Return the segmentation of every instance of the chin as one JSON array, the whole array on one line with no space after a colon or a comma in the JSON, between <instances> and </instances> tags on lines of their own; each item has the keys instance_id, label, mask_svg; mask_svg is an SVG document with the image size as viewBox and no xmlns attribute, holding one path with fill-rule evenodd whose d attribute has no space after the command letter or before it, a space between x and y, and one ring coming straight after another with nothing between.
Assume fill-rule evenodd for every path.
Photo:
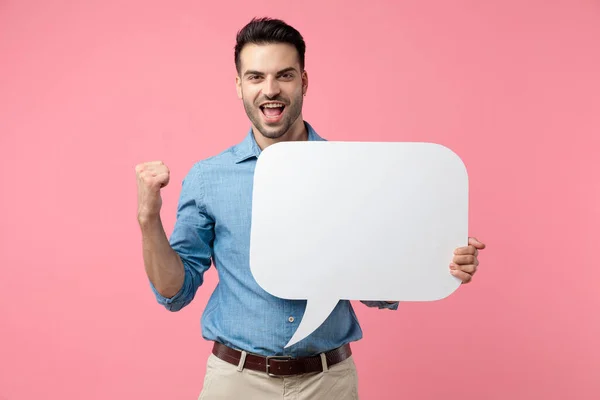
<instances>
[{"instance_id":1,"label":"chin","mask_svg":"<svg viewBox=\"0 0 600 400\"><path fill-rule=\"evenodd\" d=\"M262 127L264 129L260 129L260 133L265 137L271 139L277 139L285 135L286 131L282 130L272 131L267 130Z\"/></svg>"},{"instance_id":2,"label":"chin","mask_svg":"<svg viewBox=\"0 0 600 400\"><path fill-rule=\"evenodd\" d=\"M260 124L259 126L259 130L262 136L263 136L270 139L277 139L285 135L287 131L288 131L290 127L283 124L278 127L273 127L266 125Z\"/></svg>"}]
</instances>

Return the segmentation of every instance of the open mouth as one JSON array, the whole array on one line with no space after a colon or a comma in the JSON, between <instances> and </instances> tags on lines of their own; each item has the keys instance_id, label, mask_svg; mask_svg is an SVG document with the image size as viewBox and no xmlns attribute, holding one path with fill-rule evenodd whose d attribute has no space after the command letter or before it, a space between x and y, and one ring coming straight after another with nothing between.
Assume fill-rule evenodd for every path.
<instances>
[{"instance_id":1,"label":"open mouth","mask_svg":"<svg viewBox=\"0 0 600 400\"><path fill-rule=\"evenodd\" d=\"M260 106L262 113L267 120L271 121L275 121L279 120L285 108L285 104L276 102L272 102L270 103L266 103Z\"/></svg>"}]
</instances>

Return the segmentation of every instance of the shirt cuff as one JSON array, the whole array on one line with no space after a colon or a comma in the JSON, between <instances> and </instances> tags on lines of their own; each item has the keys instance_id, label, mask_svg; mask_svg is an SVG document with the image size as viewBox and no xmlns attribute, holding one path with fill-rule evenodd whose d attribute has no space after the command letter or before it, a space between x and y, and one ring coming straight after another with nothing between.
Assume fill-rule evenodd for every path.
<instances>
[{"instance_id":1,"label":"shirt cuff","mask_svg":"<svg viewBox=\"0 0 600 400\"><path fill-rule=\"evenodd\" d=\"M182 286L178 292L172 297L168 298L161 295L151 281L148 278L148 281L152 291L153 292L158 303L164 306L169 310L173 310L181 308L176 306L177 303L181 301L184 293L188 278L187 274L186 272Z\"/></svg>"}]
</instances>

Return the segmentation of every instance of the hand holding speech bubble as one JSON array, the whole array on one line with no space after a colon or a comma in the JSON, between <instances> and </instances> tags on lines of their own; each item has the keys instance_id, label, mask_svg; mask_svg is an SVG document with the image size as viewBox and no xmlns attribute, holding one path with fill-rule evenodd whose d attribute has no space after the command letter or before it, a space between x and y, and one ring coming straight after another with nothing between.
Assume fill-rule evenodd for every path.
<instances>
[{"instance_id":1,"label":"hand holding speech bubble","mask_svg":"<svg viewBox=\"0 0 600 400\"><path fill-rule=\"evenodd\" d=\"M432 143L378 142L312 142L282 142L267 147L260 155L254 173L250 251L250 269L258 284L269 293L280 298L307 300L306 310L297 329L286 348L305 338L322 324L341 299L354 300L432 301L447 297L460 286L460 280L449 273L449 266L455 249L468 243L468 177L465 165L456 154L444 146Z\"/></svg>"}]
</instances>

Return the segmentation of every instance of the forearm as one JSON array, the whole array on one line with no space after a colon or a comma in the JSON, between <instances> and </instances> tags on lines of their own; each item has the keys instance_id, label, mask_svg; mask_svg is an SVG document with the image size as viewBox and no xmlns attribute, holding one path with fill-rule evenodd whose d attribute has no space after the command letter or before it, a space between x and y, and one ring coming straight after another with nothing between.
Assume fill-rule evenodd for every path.
<instances>
[{"instance_id":1,"label":"forearm","mask_svg":"<svg viewBox=\"0 0 600 400\"><path fill-rule=\"evenodd\" d=\"M179 256L171 247L159 216L151 218L145 217L139 217L139 222L142 234L144 264L147 275L159 294L167 298L171 298L180 291L183 285L185 276L185 270L182 262Z\"/></svg>"}]
</instances>

